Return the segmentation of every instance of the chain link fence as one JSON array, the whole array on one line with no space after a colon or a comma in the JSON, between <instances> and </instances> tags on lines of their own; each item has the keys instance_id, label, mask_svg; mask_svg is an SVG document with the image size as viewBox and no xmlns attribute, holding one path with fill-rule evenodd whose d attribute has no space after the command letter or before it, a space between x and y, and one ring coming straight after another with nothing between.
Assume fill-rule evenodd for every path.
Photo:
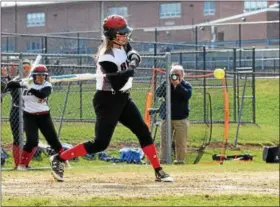
<instances>
[{"instance_id":1,"label":"chain link fence","mask_svg":"<svg viewBox=\"0 0 280 207\"><path fill-rule=\"evenodd\" d=\"M62 142L71 143L75 144L85 140L93 139L94 131L95 114L92 105L92 98L95 91L95 80L84 81L53 83L53 92L49 99L49 103L53 120L54 120L57 131ZM223 114L223 98L221 81L210 77L198 78L195 76L213 72L217 65L213 66L212 63L207 61L207 57L212 55L212 51L202 47L198 47L196 51L192 50L183 52L181 57L192 57L192 66L186 62L182 62L185 69L186 76L185 80L190 82L193 88L193 95L190 101L190 112L189 119L191 123L199 123L206 124L210 122L210 110L212 115L211 122L216 123L223 123L224 119ZM163 100L155 95L155 91L164 81L168 80L168 71L171 67L171 63L180 63L180 60L174 61L172 59L176 54L161 56L159 55L155 56L151 54L143 54L142 62L135 74L133 89L130 95L144 116L146 123L150 125L153 138L159 141L160 134L156 128L161 121L158 111L151 110L151 114L147 115L150 108L155 109L159 108ZM227 55L231 55L226 67L227 75L227 85L229 93L230 103L230 122L235 123L256 123L255 110L255 79L257 75L256 68L256 50L254 49L243 51L252 57L250 64L239 67L237 58L238 50L234 49L227 51ZM93 55L81 54L57 54L43 53L42 63L46 63L50 76L83 73L95 73L95 61ZM1 105L1 122L2 126L1 137L4 145L10 146L13 139L12 128L18 129L19 120L20 108L14 109L19 111L13 112L16 115L12 115L12 109L10 95L6 92ZM6 67L12 79L20 73L21 63L23 59L28 59L35 60L37 53L2 53L2 57L1 68ZM118 143L129 143L131 140L136 141L133 134L119 125L114 136L118 137ZM148 93L152 92L151 104L147 105ZM166 108L170 108L170 95L167 95ZM171 138L170 124L166 132ZM214 53L224 55L225 51L221 50ZM211 108L209 108L209 95L212 101ZM203 132L197 131L197 133L202 133L200 137L204 137ZM9 119L13 120L11 128ZM242 111L242 120L239 118ZM168 147L172 144L168 142Z\"/></svg>"}]
</instances>

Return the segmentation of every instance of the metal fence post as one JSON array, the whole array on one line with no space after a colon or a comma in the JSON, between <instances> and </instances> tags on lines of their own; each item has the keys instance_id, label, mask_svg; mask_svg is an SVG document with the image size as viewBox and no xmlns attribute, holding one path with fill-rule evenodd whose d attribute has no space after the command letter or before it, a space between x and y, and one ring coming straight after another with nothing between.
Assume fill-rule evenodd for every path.
<instances>
[{"instance_id":1,"label":"metal fence post","mask_svg":"<svg viewBox=\"0 0 280 207\"><path fill-rule=\"evenodd\" d=\"M171 164L172 162L172 151L171 147L172 143L171 120L171 86L170 82L169 77L171 66L171 53L169 52L167 53L166 54L166 93L166 121L167 129L166 127L167 139L167 151L166 149L167 155L167 164Z\"/></svg>"},{"instance_id":2,"label":"metal fence post","mask_svg":"<svg viewBox=\"0 0 280 207\"><path fill-rule=\"evenodd\" d=\"M158 33L157 28L155 28L154 35L154 41L155 39L154 48L154 57L158 56L157 55L157 39ZM154 68L158 67L157 66L157 61L155 57L154 59Z\"/></svg>"},{"instance_id":3,"label":"metal fence post","mask_svg":"<svg viewBox=\"0 0 280 207\"><path fill-rule=\"evenodd\" d=\"M198 58L197 54L198 46L198 28L196 25L195 30L195 51L196 49L195 56L195 69L198 69Z\"/></svg>"},{"instance_id":4,"label":"metal fence post","mask_svg":"<svg viewBox=\"0 0 280 207\"><path fill-rule=\"evenodd\" d=\"M234 114L233 112L234 118L235 123L237 121L236 116L237 111L236 110L237 105L236 102L237 99L236 94L236 87L237 87L236 83L237 79L236 68L236 50L234 47L233 52L233 70L234 74L233 79L233 104L234 108L233 106Z\"/></svg>"},{"instance_id":5,"label":"metal fence post","mask_svg":"<svg viewBox=\"0 0 280 207\"><path fill-rule=\"evenodd\" d=\"M82 101L83 96L82 91L83 93L83 85L82 81L80 81L78 82L79 86L79 90L80 106L80 119L82 119L83 115L83 107L82 109L83 103L83 99ZM77 53L80 54L80 35L81 34L77 33ZM78 60L78 64L79 66L82 65L82 61L80 57Z\"/></svg>"},{"instance_id":6,"label":"metal fence post","mask_svg":"<svg viewBox=\"0 0 280 207\"><path fill-rule=\"evenodd\" d=\"M45 53L45 45L44 40L45 42L45 37L43 36L39 39L41 39L41 53ZM29 45L28 50L32 50L32 46L30 46Z\"/></svg>"},{"instance_id":7,"label":"metal fence post","mask_svg":"<svg viewBox=\"0 0 280 207\"><path fill-rule=\"evenodd\" d=\"M9 37L7 37L6 40L6 52L9 52Z\"/></svg>"},{"instance_id":8,"label":"metal fence post","mask_svg":"<svg viewBox=\"0 0 280 207\"><path fill-rule=\"evenodd\" d=\"M19 101L19 145L21 150L23 147L23 141L24 131L23 114L23 109L24 103L22 97L22 90L24 90L20 88L17 90L20 90ZM19 62L18 69L20 78L23 78L23 58L22 53L20 53L19 58Z\"/></svg>"},{"instance_id":9,"label":"metal fence post","mask_svg":"<svg viewBox=\"0 0 280 207\"><path fill-rule=\"evenodd\" d=\"M77 33L77 54L80 54L80 44L79 37L79 33Z\"/></svg>"},{"instance_id":10,"label":"metal fence post","mask_svg":"<svg viewBox=\"0 0 280 207\"><path fill-rule=\"evenodd\" d=\"M203 93L204 109L204 123L206 123L206 116L207 112L206 107L207 109L206 96L206 79L204 76L203 81ZM203 46L203 70L206 71L206 48L207 47Z\"/></svg>"},{"instance_id":11,"label":"metal fence post","mask_svg":"<svg viewBox=\"0 0 280 207\"><path fill-rule=\"evenodd\" d=\"M183 65L183 55L181 51L179 54L179 61L180 65Z\"/></svg>"},{"instance_id":12,"label":"metal fence post","mask_svg":"<svg viewBox=\"0 0 280 207\"><path fill-rule=\"evenodd\" d=\"M241 61L242 56L241 45L242 41L241 43L242 39L242 34L241 29L242 27L240 23L238 26L239 30L238 28L239 34L239 66L240 68L242 64Z\"/></svg>"},{"instance_id":13,"label":"metal fence post","mask_svg":"<svg viewBox=\"0 0 280 207\"><path fill-rule=\"evenodd\" d=\"M48 45L47 47L48 43L48 38L49 37L45 36L44 41L44 52L47 53L48 53L48 47L47 49ZM46 55L45 58L45 64L48 64L48 60L46 59L48 59Z\"/></svg>"},{"instance_id":14,"label":"metal fence post","mask_svg":"<svg viewBox=\"0 0 280 207\"><path fill-rule=\"evenodd\" d=\"M256 122L256 103L255 88L255 47L253 47L252 50L252 72L253 70L252 77L252 109L253 111L252 118L254 125Z\"/></svg>"}]
</instances>

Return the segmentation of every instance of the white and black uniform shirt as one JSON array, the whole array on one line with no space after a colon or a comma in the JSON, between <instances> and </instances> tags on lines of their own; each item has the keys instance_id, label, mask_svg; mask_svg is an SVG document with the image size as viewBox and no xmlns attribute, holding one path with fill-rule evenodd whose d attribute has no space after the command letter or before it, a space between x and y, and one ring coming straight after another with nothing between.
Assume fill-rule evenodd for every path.
<instances>
[{"instance_id":1,"label":"white and black uniform shirt","mask_svg":"<svg viewBox=\"0 0 280 207\"><path fill-rule=\"evenodd\" d=\"M35 113L49 111L50 109L47 102L48 101L48 97L50 94L52 90L52 84L47 81L40 85L33 82L33 80L29 80L27 83L27 88L23 88L22 99L23 97L23 110L26 112L31 113Z\"/></svg>"},{"instance_id":2,"label":"white and black uniform shirt","mask_svg":"<svg viewBox=\"0 0 280 207\"><path fill-rule=\"evenodd\" d=\"M123 92L128 90L132 88L133 75L128 71L126 72L127 69L129 64L127 55L126 51L122 47L121 49L115 48L113 48L108 52L99 56L98 58L96 74L97 72L98 76L96 80L96 88L97 90L108 91L121 91ZM112 76L103 77L101 76L107 73L118 73L118 75Z\"/></svg>"}]
</instances>

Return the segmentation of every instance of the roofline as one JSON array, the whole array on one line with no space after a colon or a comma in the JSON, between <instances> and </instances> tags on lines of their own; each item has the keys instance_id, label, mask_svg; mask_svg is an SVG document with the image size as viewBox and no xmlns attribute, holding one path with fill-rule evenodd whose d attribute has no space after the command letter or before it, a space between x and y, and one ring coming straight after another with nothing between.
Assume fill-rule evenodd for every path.
<instances>
[{"instance_id":1,"label":"roofline","mask_svg":"<svg viewBox=\"0 0 280 207\"><path fill-rule=\"evenodd\" d=\"M24 7L37 6L41 6L53 4L57 4L72 3L78 3L82 1L79 1L68 0L60 1L56 0L58 1L51 0L53 1L44 2L40 2L42 3L38 4L34 2L28 2L31 4L20 4L20 2L17 2L17 4L2 6L2 4L0 4L1 7L6 8L11 8L15 7L15 5L18 7ZM0 2L1 3L6 3L4 2Z\"/></svg>"}]
</instances>

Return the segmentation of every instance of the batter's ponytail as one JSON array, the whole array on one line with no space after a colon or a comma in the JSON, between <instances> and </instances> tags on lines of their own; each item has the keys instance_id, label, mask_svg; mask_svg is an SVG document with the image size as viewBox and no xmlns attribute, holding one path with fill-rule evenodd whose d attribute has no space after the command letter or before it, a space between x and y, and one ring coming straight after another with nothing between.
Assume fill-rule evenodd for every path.
<instances>
[{"instance_id":1,"label":"batter's ponytail","mask_svg":"<svg viewBox=\"0 0 280 207\"><path fill-rule=\"evenodd\" d=\"M114 45L113 41L108 39L104 36L102 38L103 40L101 44L98 48L98 50L95 56L94 57L94 58L96 62L98 61L98 57L101 55L105 54L106 53L113 48L113 43Z\"/></svg>"}]
</instances>

